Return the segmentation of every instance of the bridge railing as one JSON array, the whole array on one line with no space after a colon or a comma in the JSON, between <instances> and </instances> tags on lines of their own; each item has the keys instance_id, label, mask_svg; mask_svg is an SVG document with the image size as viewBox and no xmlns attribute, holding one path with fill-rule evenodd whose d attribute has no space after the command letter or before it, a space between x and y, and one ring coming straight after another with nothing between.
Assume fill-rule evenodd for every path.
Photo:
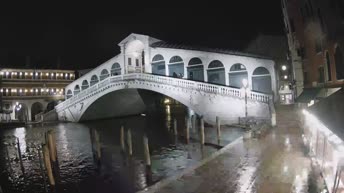
<instances>
[{"instance_id":1,"label":"bridge railing","mask_svg":"<svg viewBox=\"0 0 344 193\"><path fill-rule=\"evenodd\" d=\"M176 86L189 89L194 89L194 90L217 94L230 96L244 98L246 93L242 89L223 86L211 84L209 83L197 82L190 80L181 79L177 78L160 76L151 74L139 73L133 73L131 74L127 74L115 76L111 76L88 88L75 95L61 103L56 106L56 110L61 110L86 96L93 93L106 86L113 83L117 83L121 81L140 80L162 84ZM247 96L249 100L261 102L268 103L272 95L263 94L258 92L250 91Z\"/></svg>"}]
</instances>

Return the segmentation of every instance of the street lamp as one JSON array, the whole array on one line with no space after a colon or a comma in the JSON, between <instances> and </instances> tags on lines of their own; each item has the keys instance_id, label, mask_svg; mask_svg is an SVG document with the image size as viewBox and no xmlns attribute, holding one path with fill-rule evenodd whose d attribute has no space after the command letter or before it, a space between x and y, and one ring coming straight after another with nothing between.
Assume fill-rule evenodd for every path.
<instances>
[{"instance_id":1,"label":"street lamp","mask_svg":"<svg viewBox=\"0 0 344 193\"><path fill-rule=\"evenodd\" d=\"M243 87L245 94L245 123L247 126L247 119L248 115L247 106L247 95L248 81L247 79L243 79L242 81Z\"/></svg>"}]
</instances>

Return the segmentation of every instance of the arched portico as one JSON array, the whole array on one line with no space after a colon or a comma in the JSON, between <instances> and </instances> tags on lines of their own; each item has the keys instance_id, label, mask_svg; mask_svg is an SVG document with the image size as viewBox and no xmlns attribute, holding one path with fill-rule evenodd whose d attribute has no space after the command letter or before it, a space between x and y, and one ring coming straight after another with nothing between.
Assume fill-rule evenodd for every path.
<instances>
[{"instance_id":1,"label":"arched portico","mask_svg":"<svg viewBox=\"0 0 344 193\"><path fill-rule=\"evenodd\" d=\"M174 56L169 60L168 69L169 75L170 77L179 78L183 78L185 73L184 72L184 64L183 59L179 56Z\"/></svg>"},{"instance_id":2,"label":"arched portico","mask_svg":"<svg viewBox=\"0 0 344 193\"><path fill-rule=\"evenodd\" d=\"M187 78L190 80L200 81L204 81L204 66L202 60L199 58L196 57L191 59L190 60L187 67Z\"/></svg>"},{"instance_id":3,"label":"arched portico","mask_svg":"<svg viewBox=\"0 0 344 193\"><path fill-rule=\"evenodd\" d=\"M89 86L89 84L87 80L83 80L82 83L82 88L81 86L82 90L83 90L87 89Z\"/></svg>"},{"instance_id":4,"label":"arched portico","mask_svg":"<svg viewBox=\"0 0 344 193\"><path fill-rule=\"evenodd\" d=\"M221 85L225 85L226 83L225 72L225 68L222 62L218 60L214 60L208 65L207 74L208 78L208 82L211 83Z\"/></svg>"},{"instance_id":5,"label":"arched portico","mask_svg":"<svg viewBox=\"0 0 344 193\"><path fill-rule=\"evenodd\" d=\"M246 68L243 64L239 63L235 63L237 64L233 64L231 67L228 76L229 74L229 86L239 88L243 87L242 83L244 79L248 80L248 73Z\"/></svg>"},{"instance_id":6,"label":"arched portico","mask_svg":"<svg viewBox=\"0 0 344 193\"><path fill-rule=\"evenodd\" d=\"M252 76L252 90L255 91L268 94L271 94L273 90L272 87L272 81L271 76L269 72L266 68L262 67L259 67L255 69Z\"/></svg>"},{"instance_id":7,"label":"arched portico","mask_svg":"<svg viewBox=\"0 0 344 193\"><path fill-rule=\"evenodd\" d=\"M44 108L43 110L43 104L39 102L36 102L32 104L31 109L31 118L33 122L34 120L35 122L36 118L35 116L40 113L43 112Z\"/></svg>"},{"instance_id":8,"label":"arched portico","mask_svg":"<svg viewBox=\"0 0 344 193\"><path fill-rule=\"evenodd\" d=\"M92 86L98 83L99 81L97 75L93 75L91 78L90 82L90 86Z\"/></svg>"},{"instance_id":9,"label":"arched portico","mask_svg":"<svg viewBox=\"0 0 344 193\"><path fill-rule=\"evenodd\" d=\"M166 66L165 61L163 56L159 54L158 54L154 56L152 60L152 74L161 75L165 76L166 74Z\"/></svg>"}]
</instances>

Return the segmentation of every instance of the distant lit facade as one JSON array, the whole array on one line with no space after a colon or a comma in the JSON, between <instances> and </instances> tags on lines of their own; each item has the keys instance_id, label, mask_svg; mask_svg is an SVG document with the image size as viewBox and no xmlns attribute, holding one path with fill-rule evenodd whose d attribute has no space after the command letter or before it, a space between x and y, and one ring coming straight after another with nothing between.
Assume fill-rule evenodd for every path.
<instances>
[{"instance_id":1,"label":"distant lit facade","mask_svg":"<svg viewBox=\"0 0 344 193\"><path fill-rule=\"evenodd\" d=\"M296 94L298 97L301 95L299 102L307 102L326 97L338 90L338 88L344 85L344 58L343 54L344 44L344 5L342 1L336 0L326 1L304 0L282 0L282 8L284 17L285 29L288 40L290 54L290 59L292 64L296 90Z\"/></svg>"},{"instance_id":2,"label":"distant lit facade","mask_svg":"<svg viewBox=\"0 0 344 193\"><path fill-rule=\"evenodd\" d=\"M14 120L16 119L24 121L35 121L35 116L40 113L46 110L49 103L54 101L58 101L64 99L64 87L72 82L75 78L74 71L68 70L33 69L0 69L0 91L2 111L0 119L3 121Z\"/></svg>"}]
</instances>

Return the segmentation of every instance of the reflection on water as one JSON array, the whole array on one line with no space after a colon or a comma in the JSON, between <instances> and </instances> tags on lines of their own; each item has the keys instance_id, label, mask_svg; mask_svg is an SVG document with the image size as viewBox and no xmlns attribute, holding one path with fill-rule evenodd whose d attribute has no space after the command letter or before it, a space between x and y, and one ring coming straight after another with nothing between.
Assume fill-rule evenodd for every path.
<instances>
[{"instance_id":1,"label":"reflection on water","mask_svg":"<svg viewBox=\"0 0 344 193\"><path fill-rule=\"evenodd\" d=\"M44 180L41 173L37 148L44 142L44 133L49 130L53 130L56 137L59 170L55 172L56 180L56 192L115 192L122 188L126 192L143 189L155 182L172 175L196 163L217 150L214 146L205 146L201 148L199 141L198 129L190 129L190 143L186 144L183 137L185 132L185 117L188 113L186 108L174 105L166 105L164 110L153 113L149 113L145 116L135 116L82 123L62 123L38 125L21 128L0 131L0 137L7 145L1 143L0 152L1 185L5 192L45 192L43 184ZM133 156L128 156L121 151L120 140L120 128L123 124L126 132L130 127L132 135ZM148 136L151 155L151 176L147 179L147 170L144 160L143 137L144 133ZM96 130L99 135L101 150L100 164L96 163L92 148L91 130ZM222 132L223 136L222 145L227 144L241 135L241 130L234 128L223 128ZM216 143L216 129L212 127L206 127L206 142ZM16 136L19 140L25 173L22 172L18 159L18 154L14 139L9 136ZM177 118L178 137L173 136L173 121Z\"/></svg>"}]
</instances>

